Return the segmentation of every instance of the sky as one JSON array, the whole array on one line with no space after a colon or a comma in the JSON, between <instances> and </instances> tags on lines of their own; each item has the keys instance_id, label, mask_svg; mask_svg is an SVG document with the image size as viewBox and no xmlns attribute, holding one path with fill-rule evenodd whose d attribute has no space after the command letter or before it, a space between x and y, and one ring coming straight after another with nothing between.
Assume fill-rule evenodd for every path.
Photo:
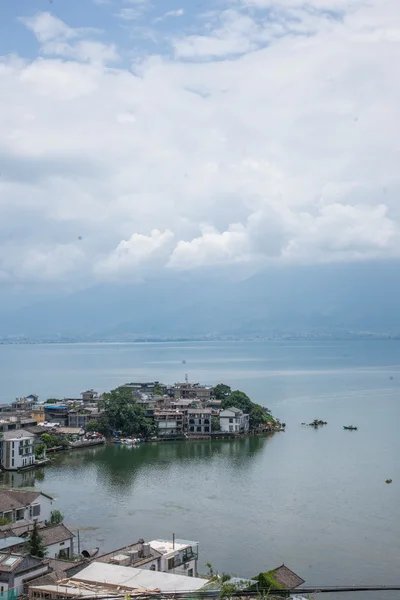
<instances>
[{"instance_id":1,"label":"sky","mask_svg":"<svg viewBox=\"0 0 400 600\"><path fill-rule=\"evenodd\" d=\"M400 259L400 4L399 0L37 0L0 0L0 283L2 291L71 290L98 283L139 280L179 273L246 276L269 267Z\"/></svg>"}]
</instances>

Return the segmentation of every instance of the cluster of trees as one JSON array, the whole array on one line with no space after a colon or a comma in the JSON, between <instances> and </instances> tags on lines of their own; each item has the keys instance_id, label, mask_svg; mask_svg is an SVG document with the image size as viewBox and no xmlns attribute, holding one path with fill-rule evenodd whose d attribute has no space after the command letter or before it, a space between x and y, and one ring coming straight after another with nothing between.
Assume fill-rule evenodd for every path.
<instances>
[{"instance_id":1,"label":"cluster of trees","mask_svg":"<svg viewBox=\"0 0 400 600\"><path fill-rule=\"evenodd\" d=\"M154 435L154 425L152 421L148 419L142 407L136 402L131 389L122 386L104 394L99 405L102 411L100 419L96 422L89 422L87 426L87 431L97 431L108 437L112 437L117 431L121 436L132 437L140 436L146 439Z\"/></svg>"},{"instance_id":2,"label":"cluster of trees","mask_svg":"<svg viewBox=\"0 0 400 600\"><path fill-rule=\"evenodd\" d=\"M232 391L228 385L221 383L213 387L213 392L216 399L221 400L221 406L223 410L232 406L241 410L245 413L249 414L249 418L250 428L253 429L269 422L275 424L276 422L269 409L251 401L249 397L243 392L238 390Z\"/></svg>"}]
</instances>

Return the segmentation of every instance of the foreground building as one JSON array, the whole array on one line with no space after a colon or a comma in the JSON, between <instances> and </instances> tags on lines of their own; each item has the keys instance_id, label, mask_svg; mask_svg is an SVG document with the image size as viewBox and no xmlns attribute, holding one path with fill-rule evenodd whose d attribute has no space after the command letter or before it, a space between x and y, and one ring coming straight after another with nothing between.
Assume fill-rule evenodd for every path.
<instances>
[{"instance_id":1,"label":"foreground building","mask_svg":"<svg viewBox=\"0 0 400 600\"><path fill-rule=\"evenodd\" d=\"M20 523L24 521L32 521L35 519L42 522L51 520L50 519L53 508L54 498L38 491L8 490L0 490L0 517L6 519L11 523Z\"/></svg>"},{"instance_id":2,"label":"foreground building","mask_svg":"<svg viewBox=\"0 0 400 600\"><path fill-rule=\"evenodd\" d=\"M30 585L29 590L29 597L33 600L54 600L89 596L90 597L103 596L108 594L129 595L147 592L195 592L202 589L207 582L203 579L194 577L190 578L184 576L125 566L104 563L96 561L67 580L62 580L55 585L48 584Z\"/></svg>"},{"instance_id":3,"label":"foreground building","mask_svg":"<svg viewBox=\"0 0 400 600\"><path fill-rule=\"evenodd\" d=\"M36 558L15 553L0 553L0 592L4 597L8 597L8 599L15 598L23 594L25 585L32 579L41 575L49 571L49 567L43 559Z\"/></svg>"}]
</instances>

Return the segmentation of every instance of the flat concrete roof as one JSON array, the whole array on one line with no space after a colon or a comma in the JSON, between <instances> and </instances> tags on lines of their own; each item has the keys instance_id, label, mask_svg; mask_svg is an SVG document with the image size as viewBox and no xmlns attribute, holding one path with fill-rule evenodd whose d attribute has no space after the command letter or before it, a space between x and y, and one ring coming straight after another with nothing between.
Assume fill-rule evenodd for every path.
<instances>
[{"instance_id":1,"label":"flat concrete roof","mask_svg":"<svg viewBox=\"0 0 400 600\"><path fill-rule=\"evenodd\" d=\"M97 562L95 561L86 568L70 578L70 582L79 581L91 583L96 583L119 586L126 588L135 589L139 588L150 590L158 590L168 592L186 592L196 591L202 588L208 582L203 579L167 573L136 568Z\"/></svg>"},{"instance_id":2,"label":"flat concrete roof","mask_svg":"<svg viewBox=\"0 0 400 600\"><path fill-rule=\"evenodd\" d=\"M167 555L182 550L186 548L190 548L194 546L198 546L198 542L182 540L178 539L174 543L170 540L154 540L149 542L151 547L159 552L163 555Z\"/></svg>"}]
</instances>

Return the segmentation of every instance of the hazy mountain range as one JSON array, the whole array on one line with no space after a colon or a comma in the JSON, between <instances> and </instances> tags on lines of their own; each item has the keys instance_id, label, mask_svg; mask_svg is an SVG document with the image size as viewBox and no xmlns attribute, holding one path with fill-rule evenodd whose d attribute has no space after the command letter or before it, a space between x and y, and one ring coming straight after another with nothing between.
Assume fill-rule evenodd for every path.
<instances>
[{"instance_id":1,"label":"hazy mountain range","mask_svg":"<svg viewBox=\"0 0 400 600\"><path fill-rule=\"evenodd\" d=\"M35 303L21 308L4 310L0 313L0 336L24 336L29 338L86 337L97 339L124 339L130 336L169 337L185 337L211 335L254 335L270 331L345 330L385 332L400 332L400 274L397 262L385 263L342 265L269 270L242 281L226 281L219 279L182 277L162 278L135 285L128 284L100 285L61 297Z\"/></svg>"}]
</instances>

